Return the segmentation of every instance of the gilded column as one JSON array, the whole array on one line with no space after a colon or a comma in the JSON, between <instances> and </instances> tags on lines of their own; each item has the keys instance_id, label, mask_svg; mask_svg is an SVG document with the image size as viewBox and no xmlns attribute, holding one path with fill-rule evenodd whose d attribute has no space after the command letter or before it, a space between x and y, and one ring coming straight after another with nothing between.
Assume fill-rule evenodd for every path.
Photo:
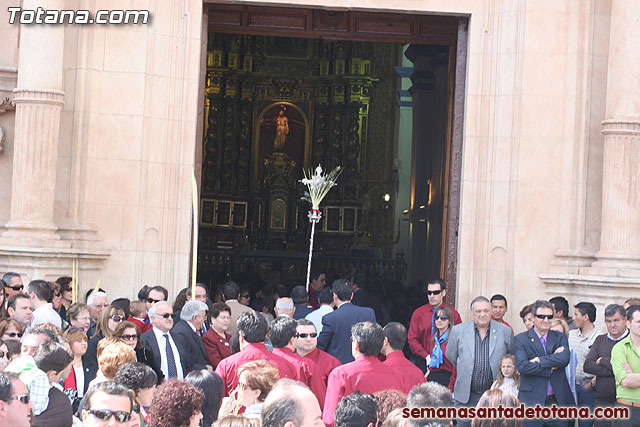
<instances>
[{"instance_id":1,"label":"gilded column","mask_svg":"<svg viewBox=\"0 0 640 427\"><path fill-rule=\"evenodd\" d=\"M640 67L640 58L635 43L640 35L640 3L635 0L617 0L612 3L607 82L606 113L602 131L604 135L603 168L603 190L600 249L596 256L597 260L593 265L595 273L625 277L640 277L640 74L636 72Z\"/></svg>"},{"instance_id":2,"label":"gilded column","mask_svg":"<svg viewBox=\"0 0 640 427\"><path fill-rule=\"evenodd\" d=\"M53 218L60 117L64 99L63 84L63 65L64 25L31 24L21 26L18 78L14 101L16 106L13 167L11 201L11 219L6 225L7 231L2 235L6 239L16 240L25 244L55 246L60 245ZM64 10L64 0L24 0L22 10L36 10L40 7L46 10Z\"/></svg>"}]
</instances>

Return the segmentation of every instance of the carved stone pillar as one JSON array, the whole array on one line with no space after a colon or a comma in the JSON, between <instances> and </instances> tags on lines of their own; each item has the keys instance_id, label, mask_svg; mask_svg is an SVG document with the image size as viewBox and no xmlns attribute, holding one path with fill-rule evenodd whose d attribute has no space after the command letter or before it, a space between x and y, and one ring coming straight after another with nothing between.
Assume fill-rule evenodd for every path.
<instances>
[{"instance_id":1,"label":"carved stone pillar","mask_svg":"<svg viewBox=\"0 0 640 427\"><path fill-rule=\"evenodd\" d=\"M640 277L640 74L631 71L640 68L640 57L633 45L640 33L640 22L636 19L640 11L640 3L633 0L618 0L612 3L607 82L606 118L603 124L604 143L603 164L603 190L600 249L596 256L597 260L592 266L593 273L623 277Z\"/></svg>"},{"instance_id":2,"label":"carved stone pillar","mask_svg":"<svg viewBox=\"0 0 640 427\"><path fill-rule=\"evenodd\" d=\"M53 221L53 214L60 118L64 97L62 89L63 79L63 63L64 25L36 25L21 26L18 78L14 101L16 108L11 204L11 217L3 237L18 244L44 246L66 246L55 233L57 228ZM60 0L38 1L34 0L24 0L23 10L35 10L39 7L59 10L64 8L64 1Z\"/></svg>"},{"instance_id":3,"label":"carved stone pillar","mask_svg":"<svg viewBox=\"0 0 640 427\"><path fill-rule=\"evenodd\" d=\"M413 117L411 174L411 196L409 242L409 281L413 282L418 279L428 280L440 276L442 237L443 178L446 119L447 67L448 56L446 47L411 45L404 54L415 65L411 78L412 86L409 90L412 97Z\"/></svg>"}]
</instances>

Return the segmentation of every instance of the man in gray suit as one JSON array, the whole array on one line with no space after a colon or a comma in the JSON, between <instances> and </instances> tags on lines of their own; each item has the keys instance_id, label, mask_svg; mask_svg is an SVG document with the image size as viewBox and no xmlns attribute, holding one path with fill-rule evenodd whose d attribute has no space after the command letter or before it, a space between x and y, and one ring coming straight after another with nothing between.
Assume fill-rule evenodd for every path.
<instances>
[{"instance_id":1,"label":"man in gray suit","mask_svg":"<svg viewBox=\"0 0 640 427\"><path fill-rule=\"evenodd\" d=\"M445 357L457 368L457 375L454 387L454 396L455 406L475 407L483 393L490 388L499 371L501 357L512 350L513 335L511 329L502 323L491 320L491 303L487 298L480 296L474 299L471 304L472 321L468 321L454 326L449 337ZM470 426L470 420L458 420L458 426Z\"/></svg>"}]
</instances>

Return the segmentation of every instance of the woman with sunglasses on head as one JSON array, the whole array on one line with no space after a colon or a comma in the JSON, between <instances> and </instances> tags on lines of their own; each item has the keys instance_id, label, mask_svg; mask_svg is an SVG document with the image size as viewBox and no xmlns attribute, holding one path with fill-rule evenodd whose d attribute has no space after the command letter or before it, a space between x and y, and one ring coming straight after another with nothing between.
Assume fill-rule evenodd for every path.
<instances>
[{"instance_id":1,"label":"woman with sunglasses on head","mask_svg":"<svg viewBox=\"0 0 640 427\"><path fill-rule=\"evenodd\" d=\"M226 303L214 303L209 310L210 322L211 328L203 335L202 339L207 355L212 367L215 369L221 360L232 355L232 351L229 342L231 336L226 333L230 323L231 315L231 309Z\"/></svg>"},{"instance_id":2,"label":"woman with sunglasses on head","mask_svg":"<svg viewBox=\"0 0 640 427\"><path fill-rule=\"evenodd\" d=\"M71 400L74 414L77 410L80 402L88 388L89 383L95 376L97 372L91 372L91 368L83 363L83 359L88 347L86 332L80 328L69 328L62 336L68 340L71 351L74 358L72 364L72 368L69 374L64 381L64 391Z\"/></svg>"},{"instance_id":3,"label":"woman with sunglasses on head","mask_svg":"<svg viewBox=\"0 0 640 427\"><path fill-rule=\"evenodd\" d=\"M112 337L115 330L119 323L125 320L124 315L124 311L118 307L109 305L103 310L100 318L96 326L96 330L94 336L89 338L87 352L84 357L84 361L91 367L97 366L97 349L99 341L105 338Z\"/></svg>"},{"instance_id":4,"label":"woman with sunglasses on head","mask_svg":"<svg viewBox=\"0 0 640 427\"><path fill-rule=\"evenodd\" d=\"M0 338L4 341L9 340L13 340L20 341L23 335L23 327L21 323L13 318L3 319L5 320L0 321Z\"/></svg>"},{"instance_id":5,"label":"woman with sunglasses on head","mask_svg":"<svg viewBox=\"0 0 640 427\"><path fill-rule=\"evenodd\" d=\"M453 385L455 384L456 372L455 367L444 357L451 329L454 325L454 316L452 310L446 306L441 306L434 311L434 332L429 340L427 350L429 354L427 358L428 361L426 377L427 381L437 382L453 391Z\"/></svg>"},{"instance_id":6,"label":"woman with sunglasses on head","mask_svg":"<svg viewBox=\"0 0 640 427\"><path fill-rule=\"evenodd\" d=\"M144 364L154 369L154 361L153 354L149 349L145 348L143 341L140 338L140 332L137 325L129 321L122 321L116 328L112 337L119 338L132 348L136 354L136 361ZM163 379L163 375L161 371L155 371L157 377L161 380Z\"/></svg>"}]
</instances>

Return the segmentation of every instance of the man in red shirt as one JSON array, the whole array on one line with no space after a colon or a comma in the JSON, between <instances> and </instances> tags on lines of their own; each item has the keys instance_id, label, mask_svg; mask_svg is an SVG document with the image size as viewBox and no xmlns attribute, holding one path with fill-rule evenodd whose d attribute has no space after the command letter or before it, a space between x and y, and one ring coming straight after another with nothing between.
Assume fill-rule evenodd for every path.
<instances>
[{"instance_id":1,"label":"man in red shirt","mask_svg":"<svg viewBox=\"0 0 640 427\"><path fill-rule=\"evenodd\" d=\"M407 337L407 331L404 325L398 322L391 322L384 327L383 331L385 338L381 353L385 355L387 359L383 363L403 373L405 384L405 389L401 390L406 394L416 385L421 384L425 382L424 373L414 364L406 359L402 351L404 347Z\"/></svg>"},{"instance_id":2,"label":"man in red shirt","mask_svg":"<svg viewBox=\"0 0 640 427\"><path fill-rule=\"evenodd\" d=\"M446 295L446 282L442 279L435 279L428 282L427 289L428 303L415 310L412 316L409 329L408 336L409 345L412 352L424 361L424 372L426 372L426 358L429 354L428 349L428 344L435 328L433 321L435 311L438 307L443 306L449 307L452 311L454 318L454 324L461 324L461 318L458 312L452 307L444 303L444 299Z\"/></svg>"},{"instance_id":3,"label":"man in red shirt","mask_svg":"<svg viewBox=\"0 0 640 427\"><path fill-rule=\"evenodd\" d=\"M320 307L319 296L320 291L326 286L326 275L324 271L320 270L313 270L310 277L311 281L309 285L309 303L314 311Z\"/></svg>"},{"instance_id":4,"label":"man in red shirt","mask_svg":"<svg viewBox=\"0 0 640 427\"><path fill-rule=\"evenodd\" d=\"M296 334L297 338L295 342L296 353L306 359L313 361L320 372L321 378L326 388L328 377L332 370L341 365L340 361L328 353L317 348L317 332L314 323L306 319L299 319L297 322Z\"/></svg>"},{"instance_id":5,"label":"man in red shirt","mask_svg":"<svg viewBox=\"0 0 640 427\"><path fill-rule=\"evenodd\" d=\"M513 333L513 329L505 320L504 322L504 317L507 311L507 300L502 294L496 294L490 298L491 306L491 319L504 324L512 329Z\"/></svg>"},{"instance_id":6,"label":"man in red shirt","mask_svg":"<svg viewBox=\"0 0 640 427\"><path fill-rule=\"evenodd\" d=\"M264 343L268 328L268 324L263 316L252 311L242 313L238 319L237 323L239 335L240 352L232 355L222 360L218 365L215 371L218 376L223 380L224 388L224 396L228 396L230 391L232 391L236 388L238 381L237 369L244 363L255 360L264 360L272 364L277 367L280 373L280 378L287 378L296 379L296 373L294 367L287 361L279 356L268 351Z\"/></svg>"},{"instance_id":7,"label":"man in red shirt","mask_svg":"<svg viewBox=\"0 0 640 427\"><path fill-rule=\"evenodd\" d=\"M269 334L270 340L274 347L273 354L278 355L292 364L295 368L297 376L295 379L310 387L312 391L318 400L321 408L324 406L324 401L326 390L326 386L323 381L322 376L315 363L310 359L305 358L293 352L297 338L297 321L287 317L279 317L270 323Z\"/></svg>"},{"instance_id":8,"label":"man in red shirt","mask_svg":"<svg viewBox=\"0 0 640 427\"><path fill-rule=\"evenodd\" d=\"M329 427L334 424L334 414L340 400L356 391L372 394L378 391L392 389L404 391L406 387L402 373L391 367L382 363L378 357L384 343L384 335L381 327L377 323L370 321L356 323L352 328L351 333L352 351L355 361L345 364L334 369L329 376L322 421Z\"/></svg>"}]
</instances>

